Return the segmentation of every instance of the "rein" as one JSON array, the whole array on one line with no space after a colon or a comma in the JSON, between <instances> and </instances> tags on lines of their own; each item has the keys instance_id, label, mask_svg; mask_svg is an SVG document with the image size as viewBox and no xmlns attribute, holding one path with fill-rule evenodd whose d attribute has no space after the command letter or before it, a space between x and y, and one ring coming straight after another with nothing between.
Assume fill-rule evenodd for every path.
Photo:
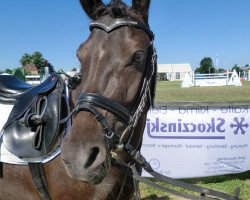
<instances>
[{"instance_id":1,"label":"rein","mask_svg":"<svg viewBox=\"0 0 250 200\"><path fill-rule=\"evenodd\" d=\"M130 146L127 148L131 148L129 152L131 156L134 160L136 164L137 164L141 167L154 178L159 181L160 181L176 186L180 188L184 188L190 191L195 192L200 194L200 196L184 193L186 192L181 192L175 189L170 189L166 187L154 182L149 179L143 177L138 173L136 169L135 164L131 165L127 164L120 159L115 153L112 154L113 158L112 161L112 165L122 170L126 174L133 177L133 179L137 181L142 182L154 188L170 194L192 200L210 200L214 199L233 200L240 200L239 196L240 194L240 189L238 186L234 191L234 195L232 195L214 190L205 188L177 180L171 178L163 175L153 170L153 169L141 153ZM141 198L137 196L139 195L135 195L136 200L138 200Z\"/></svg>"}]
</instances>

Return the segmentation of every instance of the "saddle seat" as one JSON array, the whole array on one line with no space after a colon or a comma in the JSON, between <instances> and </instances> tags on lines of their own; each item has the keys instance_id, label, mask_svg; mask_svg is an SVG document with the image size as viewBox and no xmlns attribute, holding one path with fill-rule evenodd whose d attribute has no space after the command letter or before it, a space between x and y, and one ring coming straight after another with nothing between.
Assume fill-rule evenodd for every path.
<instances>
[{"instance_id":1,"label":"saddle seat","mask_svg":"<svg viewBox=\"0 0 250 200\"><path fill-rule=\"evenodd\" d=\"M0 103L8 103L10 104L15 102L17 98L25 92L32 88L33 86L13 76L9 75L0 75Z\"/></svg>"},{"instance_id":2,"label":"saddle seat","mask_svg":"<svg viewBox=\"0 0 250 200\"><path fill-rule=\"evenodd\" d=\"M17 98L7 121L3 127L2 132L2 141L7 150L18 157L26 160L45 157L58 147L65 132L66 124L59 124L60 120L66 117L68 113L68 109L66 89L65 83L58 73L53 74L42 83L34 87L30 87L26 92L20 93Z\"/></svg>"}]
</instances>

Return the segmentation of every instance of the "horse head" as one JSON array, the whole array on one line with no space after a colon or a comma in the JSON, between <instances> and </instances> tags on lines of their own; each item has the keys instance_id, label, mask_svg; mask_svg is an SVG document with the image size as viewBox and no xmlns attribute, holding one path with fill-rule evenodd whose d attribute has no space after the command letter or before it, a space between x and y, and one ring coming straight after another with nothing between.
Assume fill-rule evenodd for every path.
<instances>
[{"instance_id":1,"label":"horse head","mask_svg":"<svg viewBox=\"0 0 250 200\"><path fill-rule=\"evenodd\" d=\"M100 0L80 0L82 7L92 21L90 27L91 32L87 40L81 44L77 52L77 56L82 66L81 71L82 78L80 83L75 89L71 91L72 125L71 129L62 142L62 149L61 154L64 165L70 177L86 182L94 184L100 183L108 173L111 166L112 153L116 153L122 159L127 163L130 158L129 154L125 151L117 150L119 146L121 150L128 143L138 149L140 148L146 119L146 114L152 101L154 95L155 73L155 53L153 45L153 34L148 25L148 12L150 4L150 0L133 0L131 8L119 0L113 0L110 4L106 5Z\"/></svg>"}]
</instances>

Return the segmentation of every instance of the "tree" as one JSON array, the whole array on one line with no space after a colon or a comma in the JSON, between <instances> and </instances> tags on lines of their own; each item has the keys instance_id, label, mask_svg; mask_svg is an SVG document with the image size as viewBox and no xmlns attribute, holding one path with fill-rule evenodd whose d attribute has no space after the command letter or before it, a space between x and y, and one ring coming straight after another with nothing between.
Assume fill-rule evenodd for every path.
<instances>
[{"instance_id":1,"label":"tree","mask_svg":"<svg viewBox=\"0 0 250 200\"><path fill-rule=\"evenodd\" d=\"M6 73L11 75L12 74L12 70L8 68L5 70L5 74Z\"/></svg>"},{"instance_id":2,"label":"tree","mask_svg":"<svg viewBox=\"0 0 250 200\"><path fill-rule=\"evenodd\" d=\"M54 68L52 64L48 62L47 65L47 66L49 69L49 73L51 74L55 72Z\"/></svg>"},{"instance_id":3,"label":"tree","mask_svg":"<svg viewBox=\"0 0 250 200\"><path fill-rule=\"evenodd\" d=\"M207 74L211 73L215 73L215 68L214 68L212 59L209 57L205 57L201 60L200 64L200 68L199 66L195 71L197 73Z\"/></svg>"},{"instance_id":4,"label":"tree","mask_svg":"<svg viewBox=\"0 0 250 200\"><path fill-rule=\"evenodd\" d=\"M218 68L216 71L216 73L225 73L226 70L222 68Z\"/></svg>"},{"instance_id":5,"label":"tree","mask_svg":"<svg viewBox=\"0 0 250 200\"><path fill-rule=\"evenodd\" d=\"M44 69L46 65L46 61L43 57L43 55L39 52L38 51L34 52L31 56L31 63L33 63L37 68L40 73L43 74L45 73L45 70Z\"/></svg>"},{"instance_id":6,"label":"tree","mask_svg":"<svg viewBox=\"0 0 250 200\"><path fill-rule=\"evenodd\" d=\"M31 63L32 62L31 59L31 55L30 55L26 53L21 57L20 62L22 65L23 66L24 66Z\"/></svg>"},{"instance_id":7,"label":"tree","mask_svg":"<svg viewBox=\"0 0 250 200\"><path fill-rule=\"evenodd\" d=\"M21 80L25 81L25 73L23 68L17 68L13 70L12 75L20 79Z\"/></svg>"},{"instance_id":8,"label":"tree","mask_svg":"<svg viewBox=\"0 0 250 200\"><path fill-rule=\"evenodd\" d=\"M243 71L236 63L232 68L231 70L233 71L236 70L237 74L244 72Z\"/></svg>"},{"instance_id":9,"label":"tree","mask_svg":"<svg viewBox=\"0 0 250 200\"><path fill-rule=\"evenodd\" d=\"M43 55L38 51L35 52L31 55L26 53L21 57L20 62L21 63L23 67L28 64L34 64L37 68L40 74L45 74L45 66L47 65L49 68L49 73L53 73L55 71L53 66L52 64L47 62L45 58L43 58Z\"/></svg>"}]
</instances>

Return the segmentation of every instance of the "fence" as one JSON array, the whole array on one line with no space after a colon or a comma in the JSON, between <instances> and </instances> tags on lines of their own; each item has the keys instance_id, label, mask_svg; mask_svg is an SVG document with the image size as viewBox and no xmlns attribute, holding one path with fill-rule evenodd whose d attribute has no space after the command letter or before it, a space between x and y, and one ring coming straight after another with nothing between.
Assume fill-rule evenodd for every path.
<instances>
[{"instance_id":1,"label":"fence","mask_svg":"<svg viewBox=\"0 0 250 200\"><path fill-rule=\"evenodd\" d=\"M229 79L229 73L217 73L213 74L195 74L194 77L194 86L221 86L228 85Z\"/></svg>"},{"instance_id":2,"label":"fence","mask_svg":"<svg viewBox=\"0 0 250 200\"><path fill-rule=\"evenodd\" d=\"M201 86L224 86L229 85L238 86L242 86L241 80L239 77L239 76L235 70L232 72L227 71L226 73L222 73L206 74L194 74L194 72L193 71L192 75L188 74L187 73L182 83L182 87Z\"/></svg>"}]
</instances>

